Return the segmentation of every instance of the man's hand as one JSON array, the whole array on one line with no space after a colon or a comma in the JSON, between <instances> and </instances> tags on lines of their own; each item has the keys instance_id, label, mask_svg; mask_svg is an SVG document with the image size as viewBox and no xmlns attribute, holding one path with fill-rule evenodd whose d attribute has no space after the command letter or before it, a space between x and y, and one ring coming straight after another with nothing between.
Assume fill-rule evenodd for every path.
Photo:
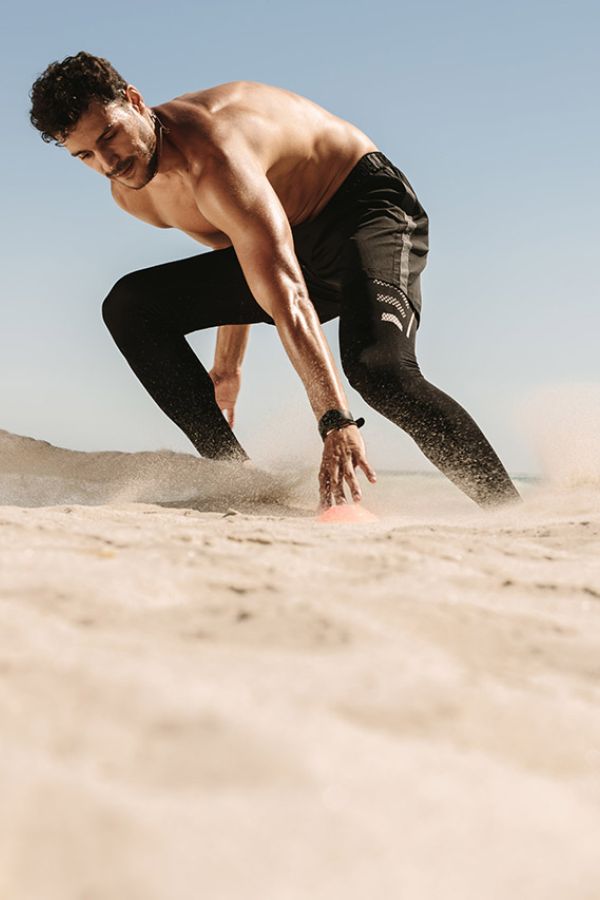
<instances>
[{"instance_id":1,"label":"man's hand","mask_svg":"<svg viewBox=\"0 0 600 900\"><path fill-rule=\"evenodd\" d=\"M215 387L215 398L218 405L225 416L230 427L233 428L235 421L235 407L241 384L241 372L238 370L231 373L220 373L213 368L209 373Z\"/></svg>"},{"instance_id":2,"label":"man's hand","mask_svg":"<svg viewBox=\"0 0 600 900\"><path fill-rule=\"evenodd\" d=\"M320 498L321 508L327 508L335 504L342 504L347 502L344 492L344 482L346 482L354 502L359 502L362 496L360 487L355 474L355 467L361 468L371 483L376 483L376 475L366 459L364 443L357 427L351 425L330 431L325 439L321 466L319 474Z\"/></svg>"},{"instance_id":3,"label":"man's hand","mask_svg":"<svg viewBox=\"0 0 600 900\"><path fill-rule=\"evenodd\" d=\"M230 427L233 428L235 421L235 407L241 384L241 367L248 343L250 329L250 325L223 325L218 328L213 366L209 373L215 388L215 398Z\"/></svg>"}]
</instances>

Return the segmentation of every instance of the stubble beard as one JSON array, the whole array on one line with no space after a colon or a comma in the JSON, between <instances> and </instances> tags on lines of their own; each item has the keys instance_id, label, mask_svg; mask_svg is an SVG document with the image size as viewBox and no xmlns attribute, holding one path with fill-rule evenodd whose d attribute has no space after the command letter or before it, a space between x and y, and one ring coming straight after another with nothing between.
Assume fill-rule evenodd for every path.
<instances>
[{"instance_id":1,"label":"stubble beard","mask_svg":"<svg viewBox=\"0 0 600 900\"><path fill-rule=\"evenodd\" d=\"M142 183L133 186L133 190L139 190L147 186L152 181L156 174L158 169L158 143L155 136L154 141L154 148L152 152L150 152L149 156L144 166L144 175Z\"/></svg>"},{"instance_id":2,"label":"stubble beard","mask_svg":"<svg viewBox=\"0 0 600 900\"><path fill-rule=\"evenodd\" d=\"M143 164L143 176L141 182L133 184L126 181L120 182L123 186L136 191L145 188L152 180L155 176L158 170L159 158L159 136L154 128L149 144L145 147L145 151L142 157L131 157L130 163L132 161L139 167Z\"/></svg>"}]
</instances>

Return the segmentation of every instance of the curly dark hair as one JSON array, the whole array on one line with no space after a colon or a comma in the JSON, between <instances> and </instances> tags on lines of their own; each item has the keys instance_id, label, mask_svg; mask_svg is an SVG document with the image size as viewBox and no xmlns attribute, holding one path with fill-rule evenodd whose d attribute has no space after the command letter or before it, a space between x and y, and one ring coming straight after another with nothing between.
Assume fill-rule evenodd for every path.
<instances>
[{"instance_id":1,"label":"curly dark hair","mask_svg":"<svg viewBox=\"0 0 600 900\"><path fill-rule=\"evenodd\" d=\"M43 140L48 143L54 140L57 144L61 144L94 99L107 103L124 97L127 83L107 60L82 51L73 56L68 56L61 62L52 62L33 84L30 93L32 104L30 115L31 122L41 133Z\"/></svg>"}]
</instances>

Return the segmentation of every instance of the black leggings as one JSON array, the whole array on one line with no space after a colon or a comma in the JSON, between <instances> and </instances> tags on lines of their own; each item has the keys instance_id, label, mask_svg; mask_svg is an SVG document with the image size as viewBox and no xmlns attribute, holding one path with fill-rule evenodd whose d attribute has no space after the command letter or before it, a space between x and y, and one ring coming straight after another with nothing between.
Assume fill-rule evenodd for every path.
<instances>
[{"instance_id":1,"label":"black leggings","mask_svg":"<svg viewBox=\"0 0 600 900\"><path fill-rule=\"evenodd\" d=\"M423 378L416 359L415 340L421 313L420 275L427 257L427 217L405 176L380 152L364 155L319 216L292 229L296 251L313 304L322 323L338 316L342 366L349 381L369 405L408 432L431 462L481 506L519 497L498 457L472 418L458 403ZM117 282L103 304L103 319L135 374L163 411L183 430L201 455L218 459L244 459L248 458L216 404L212 380L184 337L190 332L225 324L274 323L253 298L232 247L130 273Z\"/></svg>"}]
</instances>

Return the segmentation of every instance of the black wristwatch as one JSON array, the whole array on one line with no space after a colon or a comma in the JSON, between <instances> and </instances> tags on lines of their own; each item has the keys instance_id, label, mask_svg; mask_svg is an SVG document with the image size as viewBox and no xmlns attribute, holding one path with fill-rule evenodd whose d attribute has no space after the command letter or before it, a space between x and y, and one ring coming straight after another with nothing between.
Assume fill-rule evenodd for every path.
<instances>
[{"instance_id":1,"label":"black wristwatch","mask_svg":"<svg viewBox=\"0 0 600 900\"><path fill-rule=\"evenodd\" d=\"M355 425L359 428L363 426L365 422L364 418L360 418L355 420L349 410L336 409L332 409L325 412L319 421L318 425L319 433L324 441L330 431L340 429L350 425Z\"/></svg>"}]
</instances>

